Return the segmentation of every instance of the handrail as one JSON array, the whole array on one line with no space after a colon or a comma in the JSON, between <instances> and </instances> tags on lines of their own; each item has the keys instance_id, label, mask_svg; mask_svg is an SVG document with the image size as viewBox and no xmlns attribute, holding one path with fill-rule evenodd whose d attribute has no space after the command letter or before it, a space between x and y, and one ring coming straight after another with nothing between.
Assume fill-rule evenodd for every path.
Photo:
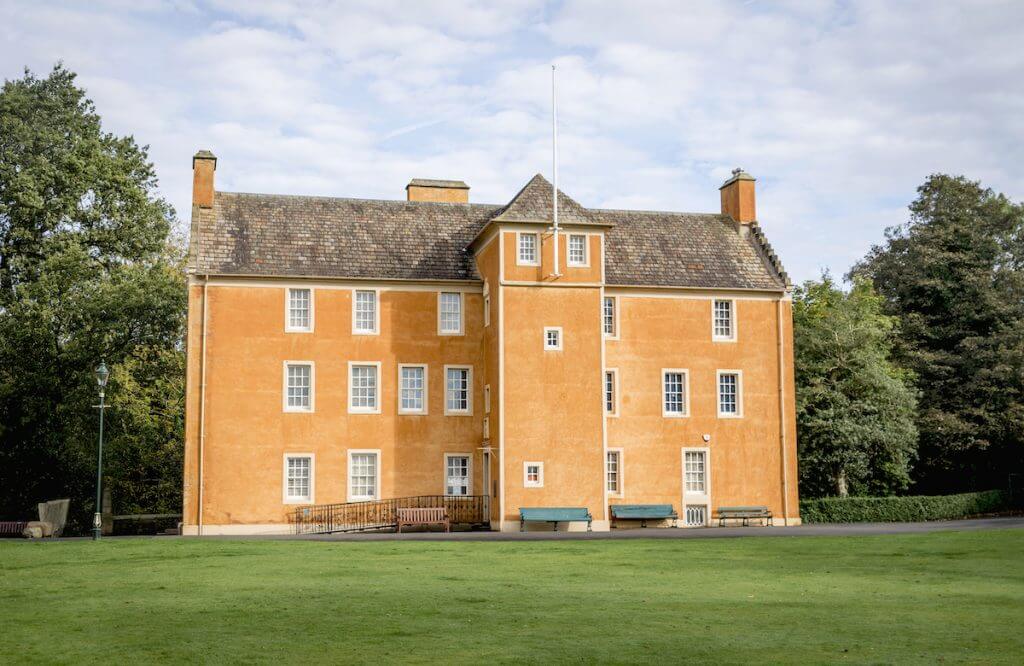
<instances>
[{"instance_id":1,"label":"handrail","mask_svg":"<svg viewBox=\"0 0 1024 666\"><path fill-rule=\"evenodd\" d=\"M474 525L484 525L489 523L489 518L486 514L487 497L474 495L460 496L438 495L415 496L330 504L301 506L290 512L289 518L295 534L319 534L397 528L397 508L443 508L447 510L450 522Z\"/></svg>"}]
</instances>

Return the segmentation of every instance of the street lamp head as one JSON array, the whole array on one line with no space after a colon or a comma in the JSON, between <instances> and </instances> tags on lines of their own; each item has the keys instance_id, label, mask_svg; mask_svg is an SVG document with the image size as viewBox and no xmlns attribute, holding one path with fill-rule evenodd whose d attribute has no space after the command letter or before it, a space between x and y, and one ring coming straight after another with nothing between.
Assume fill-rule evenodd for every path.
<instances>
[{"instance_id":1,"label":"street lamp head","mask_svg":"<svg viewBox=\"0 0 1024 666\"><path fill-rule=\"evenodd\" d=\"M109 372L105 362L101 361L100 365L95 370L95 376L100 390L104 389L107 383Z\"/></svg>"}]
</instances>

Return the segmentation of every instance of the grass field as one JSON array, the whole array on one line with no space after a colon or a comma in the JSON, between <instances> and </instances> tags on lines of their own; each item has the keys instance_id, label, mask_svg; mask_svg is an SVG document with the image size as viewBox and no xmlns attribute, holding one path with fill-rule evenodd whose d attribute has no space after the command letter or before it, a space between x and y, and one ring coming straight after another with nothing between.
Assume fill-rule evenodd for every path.
<instances>
[{"instance_id":1,"label":"grass field","mask_svg":"<svg viewBox=\"0 0 1024 666\"><path fill-rule=\"evenodd\" d=\"M309 662L359 663L608 662L985 662L1022 663L1024 652L1024 530L872 537L473 543L216 541L149 539L50 543L0 542L0 661L125 663L179 661L288 663Z\"/></svg>"}]
</instances>

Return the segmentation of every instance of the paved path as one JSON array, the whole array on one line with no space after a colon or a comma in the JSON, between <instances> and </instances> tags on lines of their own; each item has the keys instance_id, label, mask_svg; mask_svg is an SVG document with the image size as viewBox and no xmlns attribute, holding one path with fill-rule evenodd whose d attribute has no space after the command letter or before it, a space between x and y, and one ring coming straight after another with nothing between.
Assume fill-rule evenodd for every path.
<instances>
[{"instance_id":1,"label":"paved path","mask_svg":"<svg viewBox=\"0 0 1024 666\"><path fill-rule=\"evenodd\" d=\"M910 523L863 523L808 525L792 527L738 527L690 529L655 528L617 529L606 532L463 532L444 533L440 532L384 533L363 533L320 535L245 537L215 537L226 539L265 539L331 541L521 541L634 539L639 538L670 539L762 537L839 536L856 536L923 533L942 531L968 531L1002 529L1024 529L1024 516Z\"/></svg>"}]
</instances>

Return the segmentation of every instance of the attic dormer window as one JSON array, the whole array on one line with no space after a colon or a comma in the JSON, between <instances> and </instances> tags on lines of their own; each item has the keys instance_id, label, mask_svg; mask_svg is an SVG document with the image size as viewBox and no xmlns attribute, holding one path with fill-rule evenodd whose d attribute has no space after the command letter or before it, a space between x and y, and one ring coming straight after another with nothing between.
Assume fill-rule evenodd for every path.
<instances>
[{"instance_id":1,"label":"attic dormer window","mask_svg":"<svg viewBox=\"0 0 1024 666\"><path fill-rule=\"evenodd\" d=\"M522 265L538 265L538 238L536 233L522 232L518 234L518 263Z\"/></svg>"}]
</instances>

